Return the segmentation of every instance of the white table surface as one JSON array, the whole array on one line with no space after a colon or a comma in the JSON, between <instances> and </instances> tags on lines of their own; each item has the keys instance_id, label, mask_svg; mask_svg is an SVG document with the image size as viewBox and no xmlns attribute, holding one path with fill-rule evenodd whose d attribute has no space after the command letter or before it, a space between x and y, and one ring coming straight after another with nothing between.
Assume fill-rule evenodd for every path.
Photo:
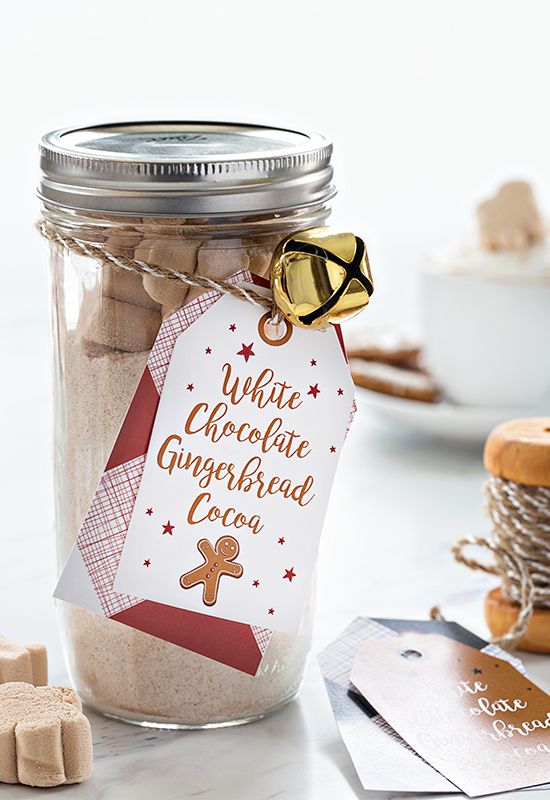
<instances>
[{"instance_id":1,"label":"white table surface","mask_svg":"<svg viewBox=\"0 0 550 800\"><path fill-rule=\"evenodd\" d=\"M426 618L431 604L454 593L482 586L485 579L452 562L449 546L461 535L486 531L480 487L484 476L479 449L460 449L398 434L360 410L343 453L330 504L322 542L318 587L318 602L313 653L317 652L357 615ZM62 794L65 800L180 798L259 800L325 800L372 796L362 789L336 727L314 656L310 658L300 698L269 719L238 728L193 732L160 732L117 723L91 714L96 759L92 778L83 785L49 790L49 795ZM56 626L56 613L51 596L55 573L51 468L51 414L49 398L49 345L45 310L45 277L34 282L29 307L43 309L26 320L20 308L10 307L0 324L9 387L1 393L2 501L0 604L2 633L16 641L45 641L49 647L51 682L67 682ZM550 689L548 661L531 655L525 659L531 676ZM480 607L470 603L460 621L483 633ZM0 787L2 800L18 800L36 793L26 787ZM548 796L546 792L533 791L528 798Z\"/></svg>"}]
</instances>

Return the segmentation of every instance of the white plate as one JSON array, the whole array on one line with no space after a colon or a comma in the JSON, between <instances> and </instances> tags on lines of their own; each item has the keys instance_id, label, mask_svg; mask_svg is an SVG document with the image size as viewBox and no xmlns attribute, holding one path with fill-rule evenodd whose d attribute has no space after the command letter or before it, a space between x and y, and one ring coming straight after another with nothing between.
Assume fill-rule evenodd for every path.
<instances>
[{"instance_id":1,"label":"white plate","mask_svg":"<svg viewBox=\"0 0 550 800\"><path fill-rule=\"evenodd\" d=\"M493 427L502 422L515 418L548 415L550 409L512 408L496 408L477 406L463 406L444 401L433 403L422 402L395 397L356 386L357 399L360 404L374 412L381 417L405 430L417 431L437 438L473 444L482 444Z\"/></svg>"}]
</instances>

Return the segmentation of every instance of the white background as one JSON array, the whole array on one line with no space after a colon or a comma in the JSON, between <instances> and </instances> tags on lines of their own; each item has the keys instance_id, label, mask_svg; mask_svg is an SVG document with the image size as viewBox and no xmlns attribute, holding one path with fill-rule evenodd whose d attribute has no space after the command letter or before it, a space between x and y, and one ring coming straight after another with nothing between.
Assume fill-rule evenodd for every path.
<instances>
[{"instance_id":1,"label":"white background","mask_svg":"<svg viewBox=\"0 0 550 800\"><path fill-rule=\"evenodd\" d=\"M334 137L337 184L336 221L366 236L378 290L365 317L374 323L416 325L415 270L426 250L452 241L473 224L472 207L505 177L531 177L546 211L550 211L550 5L544 0L386 0L183 2L126 0L6 3L2 12L0 165L2 390L0 394L1 509L0 546L0 630L16 639L42 639L49 644L54 680L65 680L50 593L54 582L53 514L46 249L32 227L36 218L37 144L41 133L57 127L132 118L224 118L317 129ZM323 645L358 614L422 616L444 593L476 585L481 578L452 563L448 548L459 535L485 532L480 489L483 476L480 453L437 447L413 438L401 439L360 413L344 451L329 510L323 543L315 649ZM315 667L311 663L302 702L259 726L184 739L189 759L181 759L181 741L165 737L154 751L156 771L147 771L137 748L153 746L141 733L96 724L96 773L79 798L183 797L185 788L207 798L243 798L241 765L252 770L249 797L362 797L351 766L335 731ZM205 764L208 748L221 760L240 741L237 759L220 795ZM358 571L350 581L350 552ZM131 782L137 774L141 796ZM479 603L472 612L479 621Z\"/></svg>"},{"instance_id":2,"label":"white background","mask_svg":"<svg viewBox=\"0 0 550 800\"><path fill-rule=\"evenodd\" d=\"M549 44L550 6L543 0L287 0L180 1L96 0L92 3L54 0L11 3L4 9L0 93L3 118L0 143L2 186L0 201L6 271L13 273L33 292L33 312L44 314L43 251L30 229L36 216L37 144L41 135L52 128L130 118L222 118L309 128L328 133L335 142L336 178L340 192L335 204L336 220L367 235L379 294L369 314L373 320L405 317L408 322L415 318L410 293L415 266L428 248L451 241L472 224L472 205L494 189L501 177L525 176L534 180L541 199L548 199L550 180L550 51Z\"/></svg>"}]
</instances>

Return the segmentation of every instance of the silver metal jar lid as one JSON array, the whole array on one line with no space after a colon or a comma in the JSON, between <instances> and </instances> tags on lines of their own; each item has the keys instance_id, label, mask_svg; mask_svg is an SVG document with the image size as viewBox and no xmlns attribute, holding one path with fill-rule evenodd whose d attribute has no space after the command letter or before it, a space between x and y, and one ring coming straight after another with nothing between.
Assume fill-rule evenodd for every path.
<instances>
[{"instance_id":1,"label":"silver metal jar lid","mask_svg":"<svg viewBox=\"0 0 550 800\"><path fill-rule=\"evenodd\" d=\"M335 194L330 163L332 146L326 138L318 134L237 123L172 121L168 122L128 122L81 128L68 128L48 133L41 142L41 175L39 195L46 203L77 210L132 215L175 216L179 215L198 216L245 214L296 209L323 203Z\"/></svg>"}]
</instances>

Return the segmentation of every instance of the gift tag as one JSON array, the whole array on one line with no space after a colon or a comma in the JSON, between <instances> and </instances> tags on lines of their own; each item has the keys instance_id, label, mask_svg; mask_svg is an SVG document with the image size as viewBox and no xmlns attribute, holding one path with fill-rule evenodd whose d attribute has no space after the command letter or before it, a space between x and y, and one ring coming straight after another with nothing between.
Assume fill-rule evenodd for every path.
<instances>
[{"instance_id":1,"label":"gift tag","mask_svg":"<svg viewBox=\"0 0 550 800\"><path fill-rule=\"evenodd\" d=\"M309 591L321 531L335 470L354 406L353 388L338 329L302 330L285 321L275 328L262 308L225 295L176 338L163 385L143 471L114 584L116 592L136 596L181 609L294 634L298 632L304 604Z\"/></svg>"},{"instance_id":2,"label":"gift tag","mask_svg":"<svg viewBox=\"0 0 550 800\"><path fill-rule=\"evenodd\" d=\"M439 620L370 619L359 616L344 631L319 654L319 662L332 709L341 735L364 789L368 791L431 793L456 793L456 787L417 754L374 708L366 696L361 695L349 680L356 653L361 643L368 639L387 639L408 631L439 634L456 640L499 659L509 661L515 669L525 674L525 669L521 661L494 644L489 644L456 623Z\"/></svg>"},{"instance_id":3,"label":"gift tag","mask_svg":"<svg viewBox=\"0 0 550 800\"><path fill-rule=\"evenodd\" d=\"M407 632L398 636L365 640L360 645L351 672L350 680L390 726L424 759L457 787L472 797L538 785L550 781L550 697L507 662L455 640L441 635Z\"/></svg>"}]
</instances>

